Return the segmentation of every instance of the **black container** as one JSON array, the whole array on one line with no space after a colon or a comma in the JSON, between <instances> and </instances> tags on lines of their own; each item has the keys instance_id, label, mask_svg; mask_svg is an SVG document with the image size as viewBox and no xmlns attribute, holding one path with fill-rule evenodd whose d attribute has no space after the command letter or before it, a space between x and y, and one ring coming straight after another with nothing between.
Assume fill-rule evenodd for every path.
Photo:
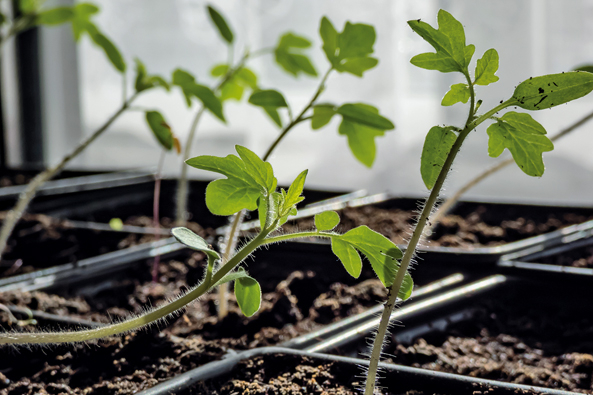
<instances>
[{"instance_id":1,"label":"black container","mask_svg":"<svg viewBox=\"0 0 593 395\"><path fill-rule=\"evenodd\" d=\"M518 234L511 236L517 240L496 246L470 247L455 247L421 246L417 249L421 258L428 260L436 259L452 263L469 264L473 266L477 263L481 263L494 265L503 255L534 248L545 248L562 243L562 239L575 233L587 232L593 230L593 220L581 224L567 226L538 236L524 237ZM473 213L484 211L480 214L483 222L490 225L497 225L506 220L514 220L520 218L536 221L547 219L551 213L556 216L569 216L574 214L585 217L593 217L593 207L588 208L563 206L513 204L515 203L462 201L458 203L451 215L467 216ZM383 209L398 209L410 211L416 211L424 199L395 197L386 193L366 197L340 201L324 206L316 206L312 208L299 211L296 219L308 218L320 212L330 210L339 210L349 207L363 207L368 205ZM312 238L303 238L288 243L311 244L329 244L329 240ZM257 221L244 223L243 230L248 232L259 225ZM446 232L442 225L438 225L433 232L438 235ZM222 234L225 229L218 229L217 233ZM410 220L409 229L412 230L412 221ZM405 250L405 244L399 247Z\"/></svg>"},{"instance_id":2,"label":"black container","mask_svg":"<svg viewBox=\"0 0 593 395\"><path fill-rule=\"evenodd\" d=\"M489 378L521 380L518 366L523 366L526 375L534 374L537 379L547 383L554 382L555 377L544 375L551 369L558 369L558 381L572 377L572 384L581 389L590 390L590 373L578 359L579 355L587 356L593 349L593 311L588 307L593 295L590 285L558 278L531 280L501 275L495 275L426 299L418 303L406 306L393 314L391 318L403 323L393 327L391 340L384 352L396 361L406 361L423 366L436 366L443 370L461 369L471 375L489 374ZM370 350L365 340L376 328L379 320L375 319L305 350L353 356ZM491 366L492 371L488 374L483 366L469 361L478 360L488 354L488 361L501 364ZM536 373L538 367L554 366L550 364L552 360L558 365ZM532 358L540 362L530 365Z\"/></svg>"},{"instance_id":3,"label":"black container","mask_svg":"<svg viewBox=\"0 0 593 395\"><path fill-rule=\"evenodd\" d=\"M291 362L298 363L305 358L306 364L313 367L331 363L343 379L342 384L348 386L354 393L358 389L350 387L353 381L363 384L362 376L364 368L368 366L368 361L359 359L299 351L276 347L271 347L247 351L229 357L221 361L214 362L185 373L142 392L137 395L154 395L203 393L212 382L232 379L242 367L241 362L251 359L270 361L271 369L279 375L284 371L295 372L295 366ZM398 394L414 391L427 394L475 395L481 393L496 395L537 394L566 395L575 393L531 386L511 384L419 369L404 366L381 363L382 377L379 383L383 390ZM300 388L305 391L305 387Z\"/></svg>"}]
</instances>

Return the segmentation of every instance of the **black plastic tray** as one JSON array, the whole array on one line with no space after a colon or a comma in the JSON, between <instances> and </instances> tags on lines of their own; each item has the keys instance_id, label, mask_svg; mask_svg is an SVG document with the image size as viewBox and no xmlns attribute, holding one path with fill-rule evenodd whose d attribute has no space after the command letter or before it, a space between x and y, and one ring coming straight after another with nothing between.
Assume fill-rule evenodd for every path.
<instances>
[{"instance_id":1,"label":"black plastic tray","mask_svg":"<svg viewBox=\"0 0 593 395\"><path fill-rule=\"evenodd\" d=\"M382 388L390 390L394 393L405 393L410 390L421 391L427 394L475 395L477 393L486 393L494 395L538 394L565 395L576 393L524 385L512 384L457 375L430 371L398 365L380 363L384 378L378 383ZM239 354L231 355L226 359L208 364L185 373L147 390L138 393L138 395L155 395L174 394L184 392L204 381L230 377L241 361L257 357L271 357L281 355L300 357L305 357L319 364L331 362L339 365L341 369L347 370L346 375L352 378L361 377L364 367L368 366L368 361L359 359L300 351L277 347L270 347L246 351Z\"/></svg>"},{"instance_id":2,"label":"black plastic tray","mask_svg":"<svg viewBox=\"0 0 593 395\"><path fill-rule=\"evenodd\" d=\"M527 238L497 246L465 248L459 247L439 247L423 246L418 249L419 257L428 260L433 258L442 261L466 264L486 263L494 265L502 256L516 252L535 248L544 249L562 243L564 239L574 234L580 234L593 231L593 220L584 223L568 226L549 233ZM473 201L460 201L451 213L453 214L463 215L473 212L476 208L483 206L506 210L514 218L525 216L535 217L546 216L551 210L560 214L571 213L593 216L593 207L577 207L557 205L533 205L492 201L493 202ZM397 208L407 210L417 210L419 204L423 202L423 198L398 197L385 193L359 198L350 199L345 198L327 205L318 205L300 210L295 219L308 218L320 212L330 210L338 210L348 207L358 207L368 205L372 205L382 208ZM287 243L304 244L329 244L329 240L313 238L303 238ZM242 230L248 233L260 225L256 220L244 223ZM483 221L500 223L500 219L495 212L483 217ZM216 230L218 234L223 234L225 227ZM400 245L400 248L405 249L406 245ZM435 232L439 230L437 225Z\"/></svg>"}]
</instances>

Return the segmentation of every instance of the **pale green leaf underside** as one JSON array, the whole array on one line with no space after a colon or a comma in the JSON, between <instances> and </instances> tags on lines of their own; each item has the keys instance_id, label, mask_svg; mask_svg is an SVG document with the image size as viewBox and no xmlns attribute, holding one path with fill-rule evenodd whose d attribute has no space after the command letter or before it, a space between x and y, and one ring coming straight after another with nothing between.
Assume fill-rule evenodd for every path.
<instances>
[{"instance_id":1,"label":"pale green leaf underside","mask_svg":"<svg viewBox=\"0 0 593 395\"><path fill-rule=\"evenodd\" d=\"M171 230L174 237L181 243L195 250L203 252L208 255L212 259L219 259L220 257L218 253L210 248L210 247L204 239L190 230L184 227L178 227Z\"/></svg>"},{"instance_id":2,"label":"pale green leaf underside","mask_svg":"<svg viewBox=\"0 0 593 395\"><path fill-rule=\"evenodd\" d=\"M495 49L488 49L484 54L482 58L478 60L475 72L475 84L480 85L487 85L495 82L499 80L499 77L495 75L496 71L498 70L499 64L499 55Z\"/></svg>"},{"instance_id":3,"label":"pale green leaf underside","mask_svg":"<svg viewBox=\"0 0 593 395\"><path fill-rule=\"evenodd\" d=\"M349 243L338 238L332 238L331 247L332 251L338 258L343 265L346 270L352 277L357 278L360 276L362 268L362 261L360 256L356 249Z\"/></svg>"},{"instance_id":4,"label":"pale green leaf underside","mask_svg":"<svg viewBox=\"0 0 593 395\"><path fill-rule=\"evenodd\" d=\"M313 107L313 115L311 121L311 126L314 131L323 127L329 123L334 115L337 114L335 106L331 105L327 105L317 105Z\"/></svg>"},{"instance_id":5,"label":"pale green leaf underside","mask_svg":"<svg viewBox=\"0 0 593 395\"><path fill-rule=\"evenodd\" d=\"M338 130L339 134L347 136L349 146L354 156L362 163L369 168L373 165L376 155L376 150L375 137L383 136L385 131L376 129L360 124L352 122L346 119L343 119Z\"/></svg>"},{"instance_id":6,"label":"pale green leaf underside","mask_svg":"<svg viewBox=\"0 0 593 395\"><path fill-rule=\"evenodd\" d=\"M207 186L206 193L206 204L208 208L213 214L218 215L228 216L245 209L252 211L257 209L257 200L261 195L261 188L248 184L238 179L230 178L216 180L212 182Z\"/></svg>"},{"instance_id":7,"label":"pale green leaf underside","mask_svg":"<svg viewBox=\"0 0 593 395\"><path fill-rule=\"evenodd\" d=\"M591 73L574 71L565 73L546 75L529 79L518 85L513 94L513 98L518 102L516 106L529 110L538 110L545 109L577 99L586 95L593 90L593 74Z\"/></svg>"},{"instance_id":8,"label":"pale green leaf underside","mask_svg":"<svg viewBox=\"0 0 593 395\"><path fill-rule=\"evenodd\" d=\"M452 131L446 128L436 126L431 128L426 137L422 152L421 161L421 172L422 178L426 186L429 190L433 188L438 176L451 149L458 136Z\"/></svg>"}]
</instances>

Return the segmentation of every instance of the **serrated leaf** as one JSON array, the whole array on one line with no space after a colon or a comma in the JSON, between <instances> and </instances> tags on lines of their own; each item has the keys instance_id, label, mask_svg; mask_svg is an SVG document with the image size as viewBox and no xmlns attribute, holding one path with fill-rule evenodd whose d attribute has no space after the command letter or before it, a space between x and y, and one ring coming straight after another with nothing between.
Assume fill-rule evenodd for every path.
<instances>
[{"instance_id":1,"label":"serrated leaf","mask_svg":"<svg viewBox=\"0 0 593 395\"><path fill-rule=\"evenodd\" d=\"M409 26L435 49L437 53L424 53L416 56L411 59L411 63L418 67L445 72L449 72L458 71L465 74L472 55L475 48L465 45L465 34L462 24L458 21L449 13L440 9L437 16L439 29L435 29L427 23L417 20L408 21Z\"/></svg>"},{"instance_id":2,"label":"serrated leaf","mask_svg":"<svg viewBox=\"0 0 593 395\"><path fill-rule=\"evenodd\" d=\"M340 222L340 218L338 214L334 211L325 211L314 216L315 227L320 231L327 231L331 230L337 226Z\"/></svg>"},{"instance_id":3,"label":"serrated leaf","mask_svg":"<svg viewBox=\"0 0 593 395\"><path fill-rule=\"evenodd\" d=\"M374 26L363 24L353 24L347 21L342 32L338 33L330 21L325 17L321 20L320 30L320 34L323 41L323 48L328 60L338 72L347 72L361 77L364 72L374 67L378 64L378 60L369 56L373 51L373 47L376 37Z\"/></svg>"},{"instance_id":4,"label":"serrated leaf","mask_svg":"<svg viewBox=\"0 0 593 395\"><path fill-rule=\"evenodd\" d=\"M233 34L223 16L211 6L207 6L207 7L210 18L215 25L222 38L230 44L233 42Z\"/></svg>"},{"instance_id":5,"label":"serrated leaf","mask_svg":"<svg viewBox=\"0 0 593 395\"><path fill-rule=\"evenodd\" d=\"M421 161L421 175L426 187L430 190L433 188L438 176L451 149L457 138L457 135L449 129L436 126L431 128L426 137L422 152Z\"/></svg>"},{"instance_id":6,"label":"serrated leaf","mask_svg":"<svg viewBox=\"0 0 593 395\"><path fill-rule=\"evenodd\" d=\"M475 71L475 84L480 85L487 85L495 82L499 80L499 77L495 75L496 71L498 70L499 64L499 55L495 49L490 49L486 51L481 59L478 59Z\"/></svg>"},{"instance_id":7,"label":"serrated leaf","mask_svg":"<svg viewBox=\"0 0 593 395\"><path fill-rule=\"evenodd\" d=\"M357 278L360 276L362 268L362 261L360 256L356 249L350 243L343 241L339 238L332 238L331 243L331 247L332 251L338 258L343 265L346 270L352 277Z\"/></svg>"},{"instance_id":8,"label":"serrated leaf","mask_svg":"<svg viewBox=\"0 0 593 395\"><path fill-rule=\"evenodd\" d=\"M210 211L217 215L231 215L243 209L254 210L258 208L258 200L260 196L265 196L276 188L276 179L273 175L272 166L265 161L263 167L258 161L262 161L256 155L244 147L236 146L237 151L246 159L248 163L234 155L228 155L224 158L212 156L201 156L189 159L185 162L190 166L200 169L219 173L229 178L214 181L209 184L206 190L206 204ZM255 179L259 177L259 182ZM265 187L260 184L264 183Z\"/></svg>"},{"instance_id":9,"label":"serrated leaf","mask_svg":"<svg viewBox=\"0 0 593 395\"><path fill-rule=\"evenodd\" d=\"M173 134L169 126L160 112L156 111L146 111L145 116L146 120L151 130L162 147L166 150L170 150L173 148L174 144Z\"/></svg>"},{"instance_id":10,"label":"serrated leaf","mask_svg":"<svg viewBox=\"0 0 593 395\"><path fill-rule=\"evenodd\" d=\"M203 252L211 259L217 260L221 258L218 253L212 249L204 239L189 229L182 227L176 227L171 230L171 232L176 239L181 243L187 246L192 249Z\"/></svg>"},{"instance_id":11,"label":"serrated leaf","mask_svg":"<svg viewBox=\"0 0 593 395\"><path fill-rule=\"evenodd\" d=\"M237 301L241 310L245 316L250 317L258 311L261 303L261 288L258 282L254 279L248 276L242 277L235 280L234 290Z\"/></svg>"},{"instance_id":12,"label":"serrated leaf","mask_svg":"<svg viewBox=\"0 0 593 395\"><path fill-rule=\"evenodd\" d=\"M295 35L292 33L286 33L281 37L277 46L274 51L276 62L285 70L296 77L300 72L313 76L317 76L317 73L308 57L303 54L302 49L310 47L311 45L310 41L302 37Z\"/></svg>"},{"instance_id":13,"label":"serrated leaf","mask_svg":"<svg viewBox=\"0 0 593 395\"><path fill-rule=\"evenodd\" d=\"M249 99L249 103L259 106L264 107L280 108L281 107L288 107L286 102L282 94L275 90L258 90L260 91L253 92Z\"/></svg>"},{"instance_id":14,"label":"serrated leaf","mask_svg":"<svg viewBox=\"0 0 593 395\"><path fill-rule=\"evenodd\" d=\"M304 170L297 176L290 186L286 194L284 208L290 208L305 199L301 195L303 191L306 178L309 170Z\"/></svg>"},{"instance_id":15,"label":"serrated leaf","mask_svg":"<svg viewBox=\"0 0 593 395\"><path fill-rule=\"evenodd\" d=\"M274 191L276 187L277 181L273 174L273 172L271 164L260 159L255 153L244 147L237 145L236 149L245 166L246 171L255 181L259 185L266 191L270 193Z\"/></svg>"},{"instance_id":16,"label":"serrated leaf","mask_svg":"<svg viewBox=\"0 0 593 395\"><path fill-rule=\"evenodd\" d=\"M373 128L360 124L352 122L344 118L339 126L338 133L347 136L349 146L353 154L361 163L370 168L374 162L376 154L376 150L375 137L383 136L385 131Z\"/></svg>"},{"instance_id":17,"label":"serrated leaf","mask_svg":"<svg viewBox=\"0 0 593 395\"><path fill-rule=\"evenodd\" d=\"M547 138L545 129L529 115L524 113L508 112L496 123L489 126L487 130L489 138L489 155L492 157L497 157L503 152L505 148L509 149L516 163L522 171L531 176L539 177L543 175L545 169L542 157L543 152L551 151L554 147L552 142Z\"/></svg>"},{"instance_id":18,"label":"serrated leaf","mask_svg":"<svg viewBox=\"0 0 593 395\"><path fill-rule=\"evenodd\" d=\"M224 115L223 110L222 104L220 100L209 87L199 84L195 83L190 86L190 92L201 101L204 106L213 114L222 121L226 123L226 120Z\"/></svg>"},{"instance_id":19,"label":"serrated leaf","mask_svg":"<svg viewBox=\"0 0 593 395\"><path fill-rule=\"evenodd\" d=\"M540 76L531 78L523 82L517 86L513 94L513 98L518 102L516 105L527 110L538 110L550 108L577 99L586 95L593 90L593 73L573 71L575 72L570 72Z\"/></svg>"},{"instance_id":20,"label":"serrated leaf","mask_svg":"<svg viewBox=\"0 0 593 395\"><path fill-rule=\"evenodd\" d=\"M401 259L402 253L396 245L384 236L372 230L366 226L359 226L340 236L332 238L332 244L334 238L347 243L359 251L367 258L378 277L385 287L389 287L393 284L399 265L398 259Z\"/></svg>"},{"instance_id":21,"label":"serrated leaf","mask_svg":"<svg viewBox=\"0 0 593 395\"><path fill-rule=\"evenodd\" d=\"M311 126L314 131L321 128L328 124L337 112L334 105L326 104L322 104L320 105L315 105L313 108L313 114L311 120Z\"/></svg>"},{"instance_id":22,"label":"serrated leaf","mask_svg":"<svg viewBox=\"0 0 593 395\"><path fill-rule=\"evenodd\" d=\"M37 24L44 25L52 26L62 24L71 21L74 17L74 11L72 7L59 7L46 10L42 11L38 13L35 21Z\"/></svg>"},{"instance_id":23,"label":"serrated leaf","mask_svg":"<svg viewBox=\"0 0 593 395\"><path fill-rule=\"evenodd\" d=\"M337 113L341 114L345 120L377 129L384 130L390 130L395 128L394 124L386 118L381 116L377 108L363 103L349 103L341 106L337 109Z\"/></svg>"},{"instance_id":24,"label":"serrated leaf","mask_svg":"<svg viewBox=\"0 0 593 395\"><path fill-rule=\"evenodd\" d=\"M451 86L450 90L445 95L442 100L441 105L446 106L450 106L455 104L459 102L466 103L469 99L471 94L468 85L464 83L458 83L460 84L455 84Z\"/></svg>"}]
</instances>

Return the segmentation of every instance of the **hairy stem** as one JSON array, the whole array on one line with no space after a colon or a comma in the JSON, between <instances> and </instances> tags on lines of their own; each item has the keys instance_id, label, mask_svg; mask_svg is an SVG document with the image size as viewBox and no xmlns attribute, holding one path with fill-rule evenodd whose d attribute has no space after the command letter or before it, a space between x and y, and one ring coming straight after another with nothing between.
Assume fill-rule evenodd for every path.
<instances>
[{"instance_id":1,"label":"hairy stem","mask_svg":"<svg viewBox=\"0 0 593 395\"><path fill-rule=\"evenodd\" d=\"M31 180L24 191L20 194L16 205L8 212L0 230L0 258L5 249L9 238L16 224L23 214L41 186L47 181L51 179L61 172L66 165L79 154L104 132L108 129L111 124L125 111L137 96L136 93L126 101L122 105L104 124L82 142L71 152L67 155L56 165L43 171Z\"/></svg>"},{"instance_id":2,"label":"hairy stem","mask_svg":"<svg viewBox=\"0 0 593 395\"><path fill-rule=\"evenodd\" d=\"M162 171L166 151L162 150L159 160L157 171L155 174L155 181L153 199L153 225L155 241L160 241L160 212L159 214ZM154 259L152 269L152 281L155 285L158 281L158 271L160 260L160 254L157 254Z\"/></svg>"},{"instance_id":3,"label":"hairy stem","mask_svg":"<svg viewBox=\"0 0 593 395\"><path fill-rule=\"evenodd\" d=\"M381 319L373 345L365 387L365 395L373 395L377 377L377 371L380 360L384 339L388 329L390 316L395 306L398 295L406 273L415 254L416 249L422 238L426 224L454 160L465 139L473 129L499 111L515 103L514 99L510 99L474 120L475 108L475 99L473 85L467 74L472 100L468 118L464 129L460 132L445 161L433 188L424 206L400 264L399 269L392 285L389 290L389 296L382 313Z\"/></svg>"},{"instance_id":4,"label":"hairy stem","mask_svg":"<svg viewBox=\"0 0 593 395\"><path fill-rule=\"evenodd\" d=\"M453 207L466 192L485 179L514 162L514 158L508 158L489 168L470 180L454 193L451 197L447 198L432 216L430 220L428 228L425 234L429 234L440 221ZM552 136L550 138L551 141L555 141L568 134L586 123L593 118L593 111L576 122Z\"/></svg>"},{"instance_id":5,"label":"hairy stem","mask_svg":"<svg viewBox=\"0 0 593 395\"><path fill-rule=\"evenodd\" d=\"M199 122L206 109L202 103L193 120L185 143L181 164L181 170L178 182L177 192L176 221L179 226L183 226L187 224L188 214L187 212L188 190L187 166L184 162L190 158L193 143ZM243 68L250 55L246 53L238 64L234 67L228 70L227 72L217 85L212 89L216 93L229 81L233 78L235 74Z\"/></svg>"},{"instance_id":6,"label":"hairy stem","mask_svg":"<svg viewBox=\"0 0 593 395\"><path fill-rule=\"evenodd\" d=\"M236 248L238 240L239 233L238 229L244 217L246 210L241 210L232 217L231 224L225 235L225 241L227 242L224 246L224 252L223 252L221 265L225 265L229 260ZM218 291L218 318L224 318L228 313L228 283L224 283L219 286Z\"/></svg>"},{"instance_id":7,"label":"hairy stem","mask_svg":"<svg viewBox=\"0 0 593 395\"><path fill-rule=\"evenodd\" d=\"M83 342L122 334L139 329L163 319L181 309L212 289L214 285L235 268L260 246L278 241L278 238L267 238L268 234L274 229L276 225L264 230L242 248L225 264L212 275L213 261L209 259L206 276L203 282L175 300L153 310L121 322L93 329L68 332L50 332L0 333L0 344L49 344ZM297 233L292 235L292 238L309 236L330 237L334 234L320 232L304 232L303 235ZM289 240L285 236L282 240Z\"/></svg>"}]
</instances>

